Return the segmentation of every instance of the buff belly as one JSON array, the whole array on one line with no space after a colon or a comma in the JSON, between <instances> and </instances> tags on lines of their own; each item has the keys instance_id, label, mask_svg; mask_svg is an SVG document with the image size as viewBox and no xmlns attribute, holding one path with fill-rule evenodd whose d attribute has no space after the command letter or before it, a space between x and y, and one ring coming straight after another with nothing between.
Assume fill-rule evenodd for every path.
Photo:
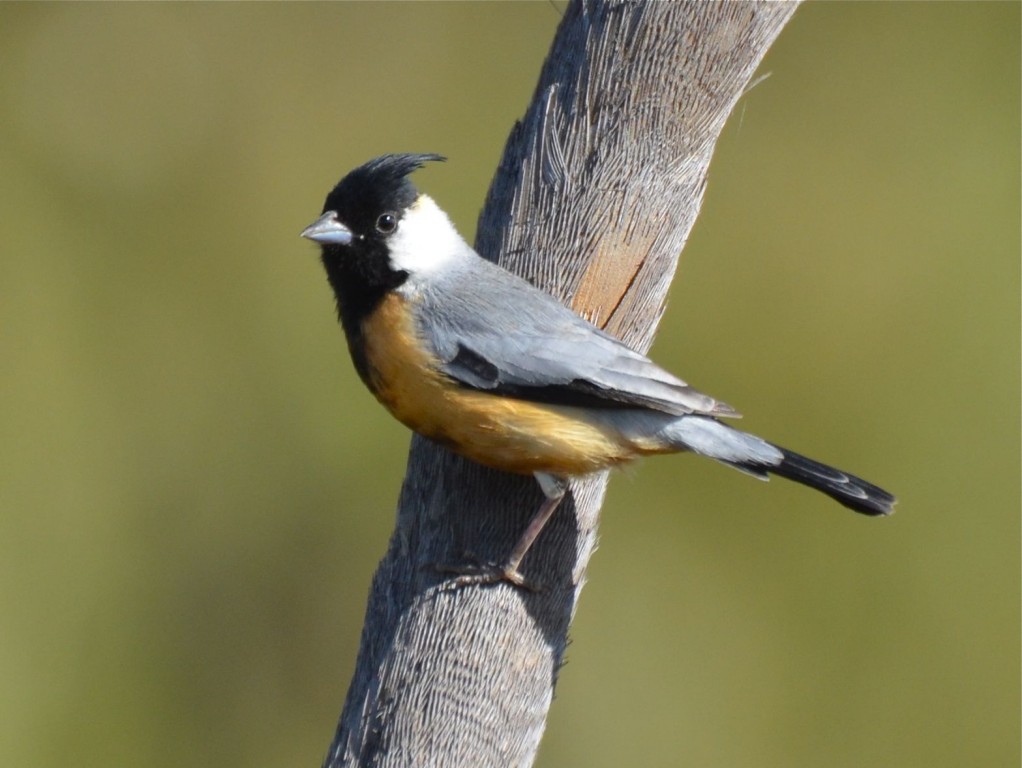
<instances>
[{"instance_id":1,"label":"buff belly","mask_svg":"<svg viewBox=\"0 0 1022 768\"><path fill-rule=\"evenodd\" d=\"M590 410L507 398L459 386L432 366L415 335L404 298L397 293L389 295L362 325L370 387L378 398L401 423L477 462L504 471L526 474L540 472L562 475L578 475L621 464L645 454L678 450L656 442L625 437L614 424L613 411Z\"/></svg>"}]
</instances>

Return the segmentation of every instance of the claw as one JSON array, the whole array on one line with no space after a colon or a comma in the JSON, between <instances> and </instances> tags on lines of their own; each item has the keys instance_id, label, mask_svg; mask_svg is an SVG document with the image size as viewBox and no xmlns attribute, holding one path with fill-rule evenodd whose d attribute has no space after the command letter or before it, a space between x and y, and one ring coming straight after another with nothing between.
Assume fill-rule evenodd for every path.
<instances>
[{"instance_id":1,"label":"claw","mask_svg":"<svg viewBox=\"0 0 1022 768\"><path fill-rule=\"evenodd\" d=\"M470 586L484 586L502 583L507 583L534 593L541 591L541 587L531 583L511 564L499 565L492 563L472 565L465 564L456 566L438 564L434 566L437 571L448 574L456 574L454 578L441 585L441 589L452 590Z\"/></svg>"}]
</instances>

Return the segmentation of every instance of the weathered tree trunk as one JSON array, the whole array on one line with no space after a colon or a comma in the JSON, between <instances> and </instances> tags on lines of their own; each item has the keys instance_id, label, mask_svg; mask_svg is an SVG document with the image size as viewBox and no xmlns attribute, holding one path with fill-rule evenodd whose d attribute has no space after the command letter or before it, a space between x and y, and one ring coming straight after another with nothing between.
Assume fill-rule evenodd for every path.
<instances>
[{"instance_id":1,"label":"weathered tree trunk","mask_svg":"<svg viewBox=\"0 0 1022 768\"><path fill-rule=\"evenodd\" d=\"M476 249L570 303L578 311L642 351L650 345L681 250L700 207L713 148L726 119L766 51L796 8L794 3L616 2L571 2L560 25L529 110L511 134L480 219ZM543 498L534 480L484 469L416 436L412 444L394 532L371 588L357 665L326 766L528 766L534 761L565 649L567 634L593 546L606 475L574 481L567 497L524 561L523 574L544 589L533 593L506 584L445 590L438 564L503 560Z\"/></svg>"}]
</instances>

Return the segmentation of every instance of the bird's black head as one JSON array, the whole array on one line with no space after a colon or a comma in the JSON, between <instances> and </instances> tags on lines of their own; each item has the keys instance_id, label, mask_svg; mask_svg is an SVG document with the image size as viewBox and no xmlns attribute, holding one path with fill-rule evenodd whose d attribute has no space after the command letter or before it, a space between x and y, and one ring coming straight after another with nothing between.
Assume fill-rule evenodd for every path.
<instances>
[{"instance_id":1,"label":"bird's black head","mask_svg":"<svg viewBox=\"0 0 1022 768\"><path fill-rule=\"evenodd\" d=\"M408 274L395 268L391 261L388 241L398 228L405 213L420 196L408 176L429 161L443 161L445 157L435 154L402 153L385 155L374 159L348 173L327 196L321 217L302 232L302 236L321 244L322 260L337 298L339 313L349 338L359 320L371 311L387 292L399 286Z\"/></svg>"},{"instance_id":2,"label":"bird's black head","mask_svg":"<svg viewBox=\"0 0 1022 768\"><path fill-rule=\"evenodd\" d=\"M341 222L347 226L358 239L377 239L393 230L393 225L380 219L388 214L400 217L404 210L414 203L418 195L417 190L408 178L410 174L430 161L444 161L443 157L436 154L423 154L406 153L385 155L374 159L348 173L334 188L326 198L323 212L334 211Z\"/></svg>"}]
</instances>

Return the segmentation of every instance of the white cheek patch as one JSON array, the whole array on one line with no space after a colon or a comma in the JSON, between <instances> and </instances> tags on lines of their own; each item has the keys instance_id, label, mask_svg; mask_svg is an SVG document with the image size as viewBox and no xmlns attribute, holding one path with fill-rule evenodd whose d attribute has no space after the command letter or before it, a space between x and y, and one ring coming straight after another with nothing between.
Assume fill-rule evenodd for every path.
<instances>
[{"instance_id":1,"label":"white cheek patch","mask_svg":"<svg viewBox=\"0 0 1022 768\"><path fill-rule=\"evenodd\" d=\"M426 195L420 195L417 201L405 212L395 232L388 240L390 262L394 269L406 272L411 276L424 275L442 270L453 263L464 260L469 249L445 213Z\"/></svg>"}]
</instances>

